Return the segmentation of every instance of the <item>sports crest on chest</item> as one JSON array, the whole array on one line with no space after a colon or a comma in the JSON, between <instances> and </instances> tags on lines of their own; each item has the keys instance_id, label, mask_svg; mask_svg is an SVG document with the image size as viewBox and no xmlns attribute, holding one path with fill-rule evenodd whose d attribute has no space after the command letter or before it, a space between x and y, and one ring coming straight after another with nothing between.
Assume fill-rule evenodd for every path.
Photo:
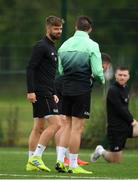
<instances>
[{"instance_id":1,"label":"sports crest on chest","mask_svg":"<svg viewBox=\"0 0 138 180\"><path fill-rule=\"evenodd\" d=\"M127 96L122 96L123 102L127 104L128 104L129 100L129 95L125 95Z\"/></svg>"},{"instance_id":2,"label":"sports crest on chest","mask_svg":"<svg viewBox=\"0 0 138 180\"><path fill-rule=\"evenodd\" d=\"M55 52L51 52L51 57L56 63L57 59L57 56Z\"/></svg>"}]
</instances>

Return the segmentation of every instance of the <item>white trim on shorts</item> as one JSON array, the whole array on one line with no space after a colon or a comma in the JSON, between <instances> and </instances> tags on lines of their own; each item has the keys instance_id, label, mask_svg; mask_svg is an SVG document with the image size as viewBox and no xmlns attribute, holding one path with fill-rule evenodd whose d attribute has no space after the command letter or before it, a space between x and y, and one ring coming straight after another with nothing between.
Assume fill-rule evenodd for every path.
<instances>
[{"instance_id":1,"label":"white trim on shorts","mask_svg":"<svg viewBox=\"0 0 138 180\"><path fill-rule=\"evenodd\" d=\"M57 115L59 114L50 114L52 115L47 115L41 118L47 119L53 116ZM40 119L39 117L34 117L35 120Z\"/></svg>"}]
</instances>

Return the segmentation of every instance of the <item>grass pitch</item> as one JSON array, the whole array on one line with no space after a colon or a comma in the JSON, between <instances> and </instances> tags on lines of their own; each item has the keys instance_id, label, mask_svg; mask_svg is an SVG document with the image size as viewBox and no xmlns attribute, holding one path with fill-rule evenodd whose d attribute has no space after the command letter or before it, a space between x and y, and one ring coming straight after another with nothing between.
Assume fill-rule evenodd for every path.
<instances>
[{"instance_id":1,"label":"grass pitch","mask_svg":"<svg viewBox=\"0 0 138 180\"><path fill-rule=\"evenodd\" d=\"M138 177L138 151L124 151L124 159L122 163L120 164L110 164L106 162L101 158L95 163L91 163L88 165L84 166L85 169L94 171L92 175L87 175L79 174L79 175L64 173L57 173L54 168L54 167L56 160L56 156L55 149L48 148L45 153L43 157L43 159L46 164L49 168L51 168L52 172L48 173L44 172L26 172L25 167L27 160L27 149L21 148L0 148L0 179L58 179L110 179L137 179ZM90 150L81 150L80 155L81 159L83 159L87 161L89 161L89 157L91 152Z\"/></svg>"}]
</instances>

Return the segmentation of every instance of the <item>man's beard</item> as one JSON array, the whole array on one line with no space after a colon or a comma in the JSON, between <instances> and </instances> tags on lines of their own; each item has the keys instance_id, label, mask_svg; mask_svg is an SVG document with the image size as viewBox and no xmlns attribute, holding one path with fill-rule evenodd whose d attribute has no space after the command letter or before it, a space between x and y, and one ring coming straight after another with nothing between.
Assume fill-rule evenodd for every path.
<instances>
[{"instance_id":1,"label":"man's beard","mask_svg":"<svg viewBox=\"0 0 138 180\"><path fill-rule=\"evenodd\" d=\"M54 41L60 39L60 36L57 36L53 34L50 34L51 39Z\"/></svg>"}]
</instances>

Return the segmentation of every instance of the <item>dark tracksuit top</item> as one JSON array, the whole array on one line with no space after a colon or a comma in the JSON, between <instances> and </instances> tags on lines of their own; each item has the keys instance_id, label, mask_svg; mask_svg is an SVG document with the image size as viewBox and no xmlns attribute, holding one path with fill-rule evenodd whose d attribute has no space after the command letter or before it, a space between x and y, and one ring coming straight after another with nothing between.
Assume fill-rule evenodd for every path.
<instances>
[{"instance_id":1,"label":"dark tracksuit top","mask_svg":"<svg viewBox=\"0 0 138 180\"><path fill-rule=\"evenodd\" d=\"M109 88L107 96L107 115L108 127L108 131L126 131L130 129L131 124L133 121L133 117L129 111L128 109L129 99L128 88L126 86L124 87L120 85L118 85L120 84L116 82Z\"/></svg>"},{"instance_id":2,"label":"dark tracksuit top","mask_svg":"<svg viewBox=\"0 0 138 180\"><path fill-rule=\"evenodd\" d=\"M62 96L63 88L63 76L57 76L55 80L55 85L56 93L60 98Z\"/></svg>"},{"instance_id":3,"label":"dark tracksuit top","mask_svg":"<svg viewBox=\"0 0 138 180\"><path fill-rule=\"evenodd\" d=\"M54 43L47 37L45 37L38 42L37 42L33 49L30 61L29 62L27 69L27 89L28 93L30 93L34 92L41 95L45 95L47 96L50 94L54 94L55 92L54 84L55 76L57 65L57 54Z\"/></svg>"}]
</instances>

